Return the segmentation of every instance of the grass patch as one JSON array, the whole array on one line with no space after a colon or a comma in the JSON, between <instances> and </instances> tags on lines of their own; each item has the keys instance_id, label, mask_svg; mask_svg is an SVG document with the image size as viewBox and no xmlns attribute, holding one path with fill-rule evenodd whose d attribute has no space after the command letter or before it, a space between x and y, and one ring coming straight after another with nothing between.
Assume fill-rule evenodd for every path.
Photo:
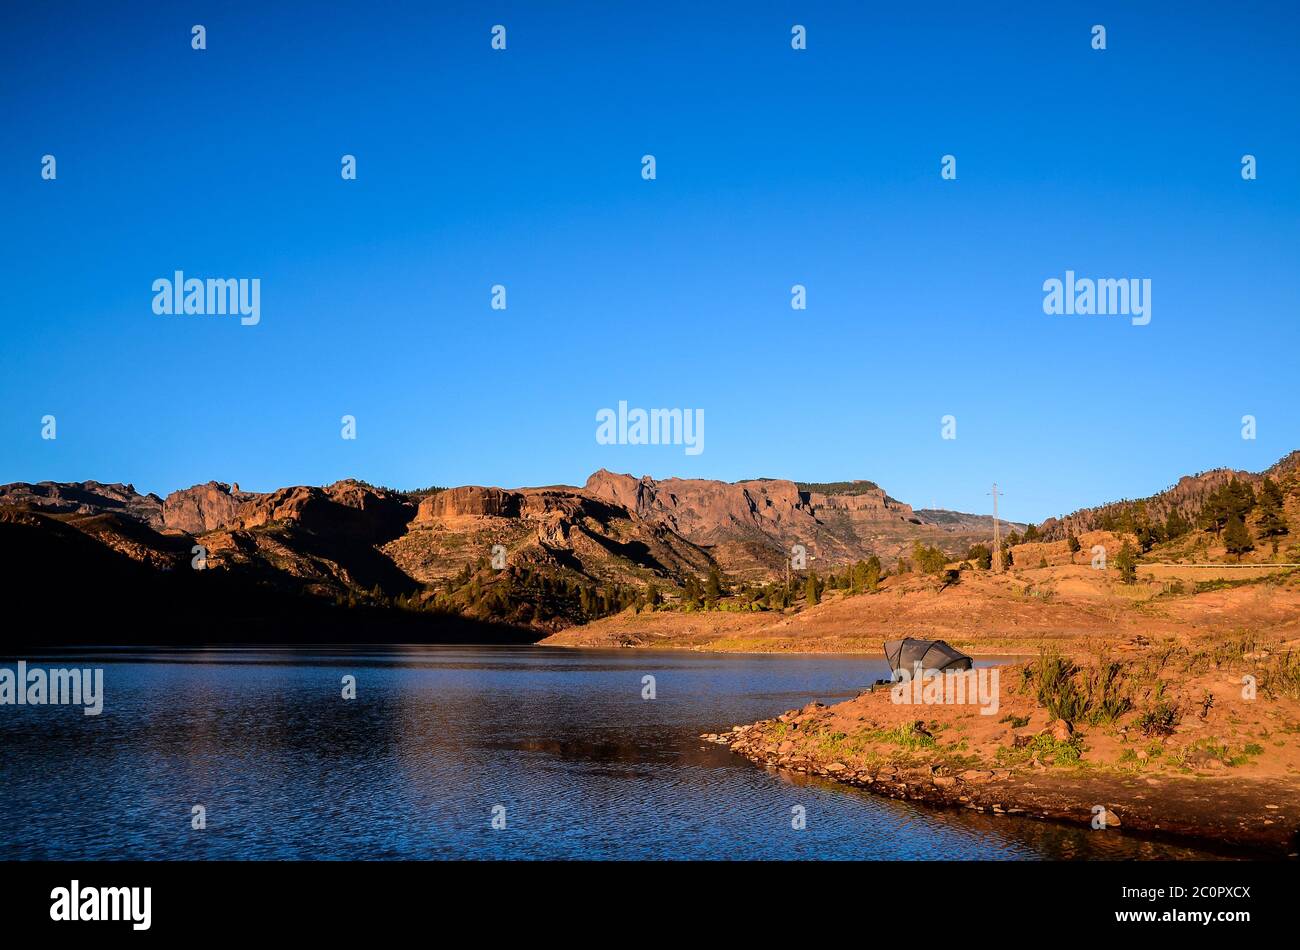
<instances>
[{"instance_id":1,"label":"grass patch","mask_svg":"<svg viewBox=\"0 0 1300 950\"><path fill-rule=\"evenodd\" d=\"M1238 767L1246 765L1266 751L1258 743L1249 743L1234 751L1227 743L1217 739L1211 738L1198 740L1194 743L1172 753L1169 759L1173 764L1185 770L1192 770L1204 766L1209 760L1217 760L1227 767Z\"/></svg>"},{"instance_id":2,"label":"grass patch","mask_svg":"<svg viewBox=\"0 0 1300 950\"><path fill-rule=\"evenodd\" d=\"M923 732L917 731L913 725L901 725L887 730L877 730L869 734L873 741L890 744L909 750L930 749L936 747L937 742L934 737Z\"/></svg>"},{"instance_id":3,"label":"grass patch","mask_svg":"<svg viewBox=\"0 0 1300 950\"><path fill-rule=\"evenodd\" d=\"M1259 584L1267 580L1267 575L1262 576L1236 579L1219 578L1197 582L1195 586L1195 593L1199 594L1213 591L1234 589Z\"/></svg>"},{"instance_id":4,"label":"grass patch","mask_svg":"<svg viewBox=\"0 0 1300 950\"><path fill-rule=\"evenodd\" d=\"M1300 654L1289 650L1284 653L1270 657L1258 672L1257 679L1260 687L1271 696L1284 697L1295 699L1300 698Z\"/></svg>"},{"instance_id":5,"label":"grass patch","mask_svg":"<svg viewBox=\"0 0 1300 950\"><path fill-rule=\"evenodd\" d=\"M995 756L999 763L1009 765L1027 762L1036 758L1041 761L1059 766L1070 766L1079 764L1082 753L1082 740L1077 736L1067 740L1059 740L1048 734L1041 734L1034 737L1030 743L1020 748L999 747Z\"/></svg>"}]
</instances>

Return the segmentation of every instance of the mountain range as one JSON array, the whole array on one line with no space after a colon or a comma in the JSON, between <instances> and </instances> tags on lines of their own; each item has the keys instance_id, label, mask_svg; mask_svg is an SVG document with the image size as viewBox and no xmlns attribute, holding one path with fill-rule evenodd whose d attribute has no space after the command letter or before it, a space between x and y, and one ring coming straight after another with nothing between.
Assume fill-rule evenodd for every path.
<instances>
[{"instance_id":1,"label":"mountain range","mask_svg":"<svg viewBox=\"0 0 1300 950\"><path fill-rule=\"evenodd\" d=\"M43 598L55 639L93 639L94 625L109 616L135 616L143 626L190 624L192 639L239 640L231 624L253 625L286 639L309 638L324 626L348 626L347 610L360 611L380 626L409 625L416 640L434 623L441 638L529 639L620 610L649 589L671 593L712 574L734 584L763 585L782 579L791 553L803 553L808 568L824 574L876 556L888 567L920 542L956 556L992 538L991 517L911 507L869 481L806 483L764 478L731 483L704 479L654 479L599 470L581 485L506 489L474 486L404 492L351 480L253 493L216 480L159 497L118 483L14 483L0 486L0 570L30 597ZM1188 478L1143 502L1158 514L1174 506L1191 518L1214 488L1234 478L1261 481L1266 475L1217 470ZM1119 502L1042 523L1042 538L1106 525L1135 502ZM1295 472L1300 453L1291 453L1268 473ZM1004 532L1024 531L1025 525L1004 522Z\"/></svg>"}]
</instances>

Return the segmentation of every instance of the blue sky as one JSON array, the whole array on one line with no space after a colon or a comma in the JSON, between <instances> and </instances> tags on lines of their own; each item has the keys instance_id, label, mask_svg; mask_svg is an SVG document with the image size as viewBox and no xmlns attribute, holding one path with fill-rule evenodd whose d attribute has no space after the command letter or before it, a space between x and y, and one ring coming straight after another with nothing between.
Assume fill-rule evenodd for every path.
<instances>
[{"instance_id":1,"label":"blue sky","mask_svg":"<svg viewBox=\"0 0 1300 950\"><path fill-rule=\"evenodd\" d=\"M987 511L989 482L1000 482L1007 516L1026 520L1161 489L1182 474L1220 465L1261 469L1300 444L1295 381L1300 378L1300 78L1300 8L1291 3L940 3L909 9L826 3L279 3L46 3L8 6L0 39L0 274L4 289L0 366L0 480L118 480L161 493L214 477L255 490L355 476L386 485L579 483L597 467L662 477L872 479L913 505ZM1081 276L1152 279L1152 323L1134 328L1125 317L1045 316L1041 283L1070 269ZM261 278L262 322L153 314L151 283L180 269L190 276ZM597 445L595 412L618 404L704 409L706 447ZM489 309L490 286L507 286L508 310ZM808 50L790 50L793 23L808 27ZM941 155L957 156L957 181L940 180ZM808 287L808 310L790 309L792 284ZM357 156L358 180L340 179L341 155ZM1240 178L1244 153L1258 156L1258 181ZM507 26L508 50L490 50L490 28ZM342 414L357 417L357 440L339 438ZM1107 26L1107 50L1090 49L1090 27ZM207 26L207 50L189 48L194 23ZM58 180L41 180L42 155L57 157ZM57 416L58 440L40 439L44 414ZM640 178L644 153L656 155L658 180ZM1258 439L1241 439L1242 415L1257 416ZM957 417L957 439L939 438L943 415Z\"/></svg>"}]
</instances>

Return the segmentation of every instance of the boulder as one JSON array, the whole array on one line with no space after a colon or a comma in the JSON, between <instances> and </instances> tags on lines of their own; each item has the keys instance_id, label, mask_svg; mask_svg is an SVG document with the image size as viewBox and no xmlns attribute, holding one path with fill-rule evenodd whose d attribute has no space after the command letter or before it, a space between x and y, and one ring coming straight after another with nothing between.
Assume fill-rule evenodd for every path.
<instances>
[{"instance_id":1,"label":"boulder","mask_svg":"<svg viewBox=\"0 0 1300 950\"><path fill-rule=\"evenodd\" d=\"M1039 735L1049 735L1058 742L1069 742L1073 736L1074 730L1070 723L1062 719L1056 719L1052 725L1042 730Z\"/></svg>"}]
</instances>

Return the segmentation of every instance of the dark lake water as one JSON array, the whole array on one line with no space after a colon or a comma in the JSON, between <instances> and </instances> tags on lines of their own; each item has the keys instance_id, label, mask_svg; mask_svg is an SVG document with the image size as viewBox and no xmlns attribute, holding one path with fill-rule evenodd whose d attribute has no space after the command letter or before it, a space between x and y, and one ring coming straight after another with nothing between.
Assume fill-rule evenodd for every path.
<instances>
[{"instance_id":1,"label":"dark lake water","mask_svg":"<svg viewBox=\"0 0 1300 950\"><path fill-rule=\"evenodd\" d=\"M766 770L697 737L809 703L844 699L886 672L883 662L854 657L561 650L538 647L361 648L95 652L23 659L42 666L103 666L105 710L94 718L75 707L0 706L0 859L978 859L1198 857L1198 852L1024 819L930 810L826 782ZM357 699L341 698L343 676L356 676ZM206 808L206 830L190 828L194 805ZM655 676L656 700L641 698L645 675ZM794 806L804 808L806 828L792 828ZM494 809L506 827L493 829Z\"/></svg>"}]
</instances>

